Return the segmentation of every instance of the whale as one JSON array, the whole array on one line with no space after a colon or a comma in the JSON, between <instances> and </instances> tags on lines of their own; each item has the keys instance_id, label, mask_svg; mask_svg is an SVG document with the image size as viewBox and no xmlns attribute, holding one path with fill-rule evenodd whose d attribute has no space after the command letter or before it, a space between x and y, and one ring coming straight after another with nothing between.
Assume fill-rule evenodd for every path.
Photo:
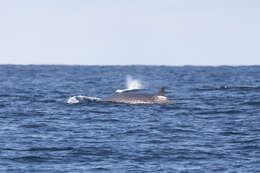
<instances>
[{"instance_id":1,"label":"whale","mask_svg":"<svg viewBox=\"0 0 260 173\"><path fill-rule=\"evenodd\" d=\"M170 103L170 101L165 95L165 87L162 87L158 92L154 94L138 93L122 93L109 96L102 99L99 101L110 102L126 103L141 104L139 103L148 104L152 104L156 103L161 104L166 103Z\"/></svg>"}]
</instances>

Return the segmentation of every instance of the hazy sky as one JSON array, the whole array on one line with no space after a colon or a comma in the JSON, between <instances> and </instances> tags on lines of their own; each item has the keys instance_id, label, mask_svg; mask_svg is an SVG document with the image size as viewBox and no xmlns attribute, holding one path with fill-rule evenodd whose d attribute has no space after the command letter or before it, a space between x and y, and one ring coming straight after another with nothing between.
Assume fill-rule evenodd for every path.
<instances>
[{"instance_id":1,"label":"hazy sky","mask_svg":"<svg viewBox=\"0 0 260 173\"><path fill-rule=\"evenodd\" d=\"M122 65L127 64L179 65L260 65L260 0L255 0L0 0L0 64L96 64L103 65L118 64Z\"/></svg>"}]
</instances>

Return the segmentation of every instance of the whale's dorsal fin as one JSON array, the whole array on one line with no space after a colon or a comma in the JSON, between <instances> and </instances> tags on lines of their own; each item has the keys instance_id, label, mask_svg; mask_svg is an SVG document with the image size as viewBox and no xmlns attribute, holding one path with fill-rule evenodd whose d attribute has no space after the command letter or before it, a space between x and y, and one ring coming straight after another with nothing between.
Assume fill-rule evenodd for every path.
<instances>
[{"instance_id":1,"label":"whale's dorsal fin","mask_svg":"<svg viewBox=\"0 0 260 173\"><path fill-rule=\"evenodd\" d=\"M165 94L165 87L163 87L158 91L157 95L160 96L164 96Z\"/></svg>"}]
</instances>

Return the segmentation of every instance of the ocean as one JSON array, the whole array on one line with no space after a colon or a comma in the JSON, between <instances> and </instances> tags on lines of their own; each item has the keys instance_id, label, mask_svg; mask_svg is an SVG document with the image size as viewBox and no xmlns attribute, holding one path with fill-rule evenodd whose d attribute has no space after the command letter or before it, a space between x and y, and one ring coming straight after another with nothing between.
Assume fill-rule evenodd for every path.
<instances>
[{"instance_id":1,"label":"ocean","mask_svg":"<svg viewBox=\"0 0 260 173\"><path fill-rule=\"evenodd\" d=\"M191 66L75 66L49 65L0 65L0 172L69 172L87 172L94 173L107 172L120 173L124 172L143 173L160 172L203 173L215 172L230 173L260 173L260 66L240 66L236 67L228 66L209 67ZM156 93L162 86L166 86L166 95L172 102L168 104L131 104L107 102L102 102L92 98L102 98L114 94L116 90L127 88L126 80L129 75L141 85L145 92ZM72 102L68 102L72 98L84 98Z\"/></svg>"}]
</instances>

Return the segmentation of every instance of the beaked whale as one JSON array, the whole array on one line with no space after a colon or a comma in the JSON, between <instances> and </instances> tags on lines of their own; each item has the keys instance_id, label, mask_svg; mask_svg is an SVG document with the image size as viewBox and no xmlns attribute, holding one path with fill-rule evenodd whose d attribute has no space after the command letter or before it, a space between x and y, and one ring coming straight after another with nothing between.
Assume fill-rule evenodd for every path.
<instances>
[{"instance_id":1,"label":"beaked whale","mask_svg":"<svg viewBox=\"0 0 260 173\"><path fill-rule=\"evenodd\" d=\"M135 103L133 104L144 103L151 104L156 103L160 104L164 103L168 103L170 102L166 96L165 98L165 87L163 87L155 94L150 94L132 93L125 93L117 94L110 96L104 98L99 101L103 101L115 102L126 103Z\"/></svg>"}]
</instances>

